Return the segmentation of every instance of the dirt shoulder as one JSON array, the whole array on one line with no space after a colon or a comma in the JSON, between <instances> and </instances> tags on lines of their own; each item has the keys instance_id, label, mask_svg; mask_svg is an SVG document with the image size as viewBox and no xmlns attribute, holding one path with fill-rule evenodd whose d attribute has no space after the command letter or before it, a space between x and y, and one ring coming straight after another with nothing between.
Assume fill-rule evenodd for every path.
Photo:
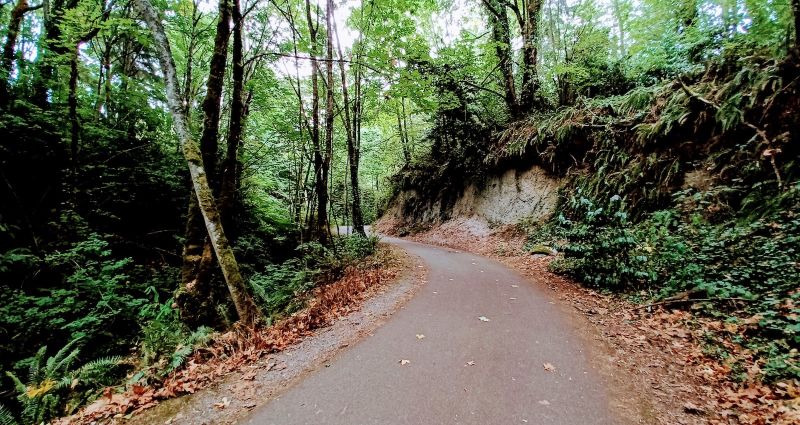
<instances>
[{"instance_id":1,"label":"dirt shoulder","mask_svg":"<svg viewBox=\"0 0 800 425\"><path fill-rule=\"evenodd\" d=\"M300 381L308 374L323 367L343 349L368 336L411 298L424 280L424 269L414 267L415 258L395 247L381 244L375 266L367 270L353 270L338 281L317 289L307 307L284 321L264 330L224 334L203 353L197 353L185 369L173 375L159 388L128 387L124 393L108 394L73 417L63 419L61 423L192 424L234 424L255 407L268 403L276 395Z\"/></svg>"},{"instance_id":2,"label":"dirt shoulder","mask_svg":"<svg viewBox=\"0 0 800 425\"><path fill-rule=\"evenodd\" d=\"M476 253L493 258L514 269L548 292L568 314L586 342L597 367L611 384L612 408L636 422L643 424L800 424L800 390L791 382L771 387L755 382L736 383L730 380L731 365L710 355L704 340L711 331L725 331L723 322L695 316L684 310L670 310L659 306L647 307L636 305L617 296L601 294L548 271L548 265L553 257L533 256L523 250L525 237L513 229L473 231L468 220L450 222L417 234L410 238L418 241Z\"/></svg>"}]
</instances>

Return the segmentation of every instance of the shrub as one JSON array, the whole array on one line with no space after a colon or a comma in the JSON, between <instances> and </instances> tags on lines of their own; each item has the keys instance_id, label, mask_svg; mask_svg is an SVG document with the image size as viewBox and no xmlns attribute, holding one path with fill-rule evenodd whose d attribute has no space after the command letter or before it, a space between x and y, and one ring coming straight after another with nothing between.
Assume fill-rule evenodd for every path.
<instances>
[{"instance_id":1,"label":"shrub","mask_svg":"<svg viewBox=\"0 0 800 425\"><path fill-rule=\"evenodd\" d=\"M5 372L13 382L21 408L20 419L24 424L38 424L46 422L55 417L69 413L96 395L99 388L112 384L120 377L114 374L120 361L119 357L102 358L87 363L77 368L72 367L81 352L77 346L80 339L75 339L66 345L55 354L45 360L47 346L41 347L33 358L27 360L29 372L26 384L12 372Z\"/></svg>"},{"instance_id":2,"label":"shrub","mask_svg":"<svg viewBox=\"0 0 800 425\"><path fill-rule=\"evenodd\" d=\"M551 265L554 270L570 275L591 286L603 288L616 289L645 284L653 280L653 274L644 267L648 260L647 256L638 249L639 242L628 221L628 216L625 211L623 199L615 195L608 202L608 207L600 207L592 200L579 194L569 199L567 210L572 218L568 218L563 215L559 216L558 223L564 230L565 243L559 248L565 254Z\"/></svg>"},{"instance_id":3,"label":"shrub","mask_svg":"<svg viewBox=\"0 0 800 425\"><path fill-rule=\"evenodd\" d=\"M301 244L297 249L299 256L279 264L267 266L264 272L254 273L250 279L250 285L265 314L270 318L298 310L304 305L305 300L301 295L315 287L325 275L325 280L335 279L347 267L374 253L379 239L374 236L363 237L358 235L333 237L330 247L324 246L316 242Z\"/></svg>"},{"instance_id":4,"label":"shrub","mask_svg":"<svg viewBox=\"0 0 800 425\"><path fill-rule=\"evenodd\" d=\"M715 188L713 192L677 193L675 208L651 213L635 224L628 221L621 198L613 197L601 208L596 202L577 193L564 206L564 214L530 233L530 244L558 241L564 254L550 264L554 271L567 274L591 286L611 290L646 289L660 299L682 292L705 302L703 312L710 315L755 318L755 324L743 340L754 353L764 359L763 371L766 380L800 376L799 356L800 340L800 269L797 265L800 246L800 190L796 184L784 193L779 204L770 198L762 202L752 201L748 204L758 209L722 210L707 198L714 198L721 188ZM751 192L748 197L758 197Z\"/></svg>"}]
</instances>

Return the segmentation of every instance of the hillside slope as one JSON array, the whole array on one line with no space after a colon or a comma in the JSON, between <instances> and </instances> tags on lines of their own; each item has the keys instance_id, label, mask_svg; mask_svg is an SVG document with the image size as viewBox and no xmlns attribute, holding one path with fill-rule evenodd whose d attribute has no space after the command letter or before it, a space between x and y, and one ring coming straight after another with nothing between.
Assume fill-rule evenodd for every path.
<instances>
[{"instance_id":1,"label":"hillside slope","mask_svg":"<svg viewBox=\"0 0 800 425\"><path fill-rule=\"evenodd\" d=\"M433 229L447 235L485 236L493 231L501 237L508 225L526 234L528 253L558 252L548 269L595 289L613 291L633 301L689 310L693 315L722 321L718 329L708 329L702 345L709 355L725 365L727 378L740 388L764 381L793 399L800 375L800 289L800 262L800 139L795 129L800 127L800 63L795 53L784 60L747 58L711 63L704 70L653 86L635 88L625 95L580 99L572 106L534 114L495 133L485 144L478 156L460 162L484 165L469 174L446 162L429 161L405 169L395 178L397 194L377 228L400 235Z\"/></svg>"}]
</instances>

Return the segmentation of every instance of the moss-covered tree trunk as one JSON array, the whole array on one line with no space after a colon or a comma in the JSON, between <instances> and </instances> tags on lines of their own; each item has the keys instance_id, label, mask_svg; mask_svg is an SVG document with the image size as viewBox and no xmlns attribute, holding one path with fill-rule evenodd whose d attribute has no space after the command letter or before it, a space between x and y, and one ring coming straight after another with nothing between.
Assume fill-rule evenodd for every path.
<instances>
[{"instance_id":1,"label":"moss-covered tree trunk","mask_svg":"<svg viewBox=\"0 0 800 425\"><path fill-rule=\"evenodd\" d=\"M504 98L508 111L513 118L519 116L519 106L517 100L512 58L510 32L506 6L497 0L484 0L484 5L486 9L492 34L492 40L498 61L498 66L503 78Z\"/></svg>"},{"instance_id":2,"label":"moss-covered tree trunk","mask_svg":"<svg viewBox=\"0 0 800 425\"><path fill-rule=\"evenodd\" d=\"M6 40L3 47L2 58L0 61L0 107L6 106L10 100L9 81L14 61L16 49L16 44L21 26L25 13L42 7L42 5L29 7L28 0L19 0L11 12L6 34Z\"/></svg>"},{"instance_id":3,"label":"moss-covered tree trunk","mask_svg":"<svg viewBox=\"0 0 800 425\"><path fill-rule=\"evenodd\" d=\"M528 111L535 107L537 102L537 94L539 83L537 69L539 34L539 22L544 1L542 0L524 0L524 19L521 24L523 45L522 49L523 65L522 86L520 96L520 104L523 109Z\"/></svg>"},{"instance_id":4,"label":"moss-covered tree trunk","mask_svg":"<svg viewBox=\"0 0 800 425\"><path fill-rule=\"evenodd\" d=\"M33 103L43 109L50 109L50 92L57 68L54 58L69 53L69 49L62 39L63 34L61 24L64 14L69 10L78 6L78 0L52 0L44 3L44 38L40 43L37 53L37 60L38 76L33 82Z\"/></svg>"},{"instance_id":5,"label":"moss-covered tree trunk","mask_svg":"<svg viewBox=\"0 0 800 425\"><path fill-rule=\"evenodd\" d=\"M795 46L796 49L800 49L800 0L792 0L792 10L794 18Z\"/></svg>"},{"instance_id":6,"label":"moss-covered tree trunk","mask_svg":"<svg viewBox=\"0 0 800 425\"><path fill-rule=\"evenodd\" d=\"M193 200L189 203L181 276L181 287L176 296L176 302L180 309L183 320L193 325L212 324L216 321L213 305L211 282L215 260L212 247L203 223L199 204ZM200 150L211 188L219 188L219 179L217 173L219 125L222 93L226 69L228 41L230 36L231 7L230 0L219 0L219 12L213 50L209 68L206 93L202 106L203 116L203 129L200 141ZM185 91L181 101L186 102Z\"/></svg>"},{"instance_id":7,"label":"moss-covered tree trunk","mask_svg":"<svg viewBox=\"0 0 800 425\"><path fill-rule=\"evenodd\" d=\"M325 141L321 171L321 179L324 183L322 190L318 194L320 208L324 205L324 209L318 208L318 226L327 238L327 231L328 233L327 204L329 200L328 185L330 173L333 140L334 118L334 89L335 85L334 81L333 64L333 37L332 20L333 6L332 2L328 1L326 9L326 34L327 38L326 45L326 100L325 123Z\"/></svg>"},{"instance_id":8,"label":"moss-covered tree trunk","mask_svg":"<svg viewBox=\"0 0 800 425\"><path fill-rule=\"evenodd\" d=\"M166 85L168 105L174 121L174 126L186 159L198 205L232 299L241 322L248 326L256 325L259 317L259 312L248 290L231 247L225 234L215 200L205 171L201 152L197 144L193 142L180 97L175 66L169 42L159 16L151 4L149 0L132 0L153 36Z\"/></svg>"},{"instance_id":9,"label":"moss-covered tree trunk","mask_svg":"<svg viewBox=\"0 0 800 425\"><path fill-rule=\"evenodd\" d=\"M232 95L228 136L226 150L226 154L222 167L222 180L220 194L220 208L223 223L227 229L232 229L235 224L232 219L237 206L236 197L238 191L241 168L239 153L242 140L243 125L246 117L246 108L244 94L244 63L243 40L243 19L239 0L233 0L233 30L232 73Z\"/></svg>"}]
</instances>

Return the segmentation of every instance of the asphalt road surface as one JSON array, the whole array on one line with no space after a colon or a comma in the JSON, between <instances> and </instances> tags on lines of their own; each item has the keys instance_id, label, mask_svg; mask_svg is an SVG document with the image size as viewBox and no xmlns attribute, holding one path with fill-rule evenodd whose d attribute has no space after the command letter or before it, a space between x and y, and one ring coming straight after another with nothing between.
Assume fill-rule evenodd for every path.
<instances>
[{"instance_id":1,"label":"asphalt road surface","mask_svg":"<svg viewBox=\"0 0 800 425\"><path fill-rule=\"evenodd\" d=\"M609 410L604 385L590 365L579 341L562 312L535 286L499 263L476 255L397 239L385 238L421 258L428 273L427 282L409 302L371 336L343 351L325 367L311 373L302 381L250 415L241 423L290 425L305 424L566 424L572 425L617 423Z\"/></svg>"}]
</instances>

